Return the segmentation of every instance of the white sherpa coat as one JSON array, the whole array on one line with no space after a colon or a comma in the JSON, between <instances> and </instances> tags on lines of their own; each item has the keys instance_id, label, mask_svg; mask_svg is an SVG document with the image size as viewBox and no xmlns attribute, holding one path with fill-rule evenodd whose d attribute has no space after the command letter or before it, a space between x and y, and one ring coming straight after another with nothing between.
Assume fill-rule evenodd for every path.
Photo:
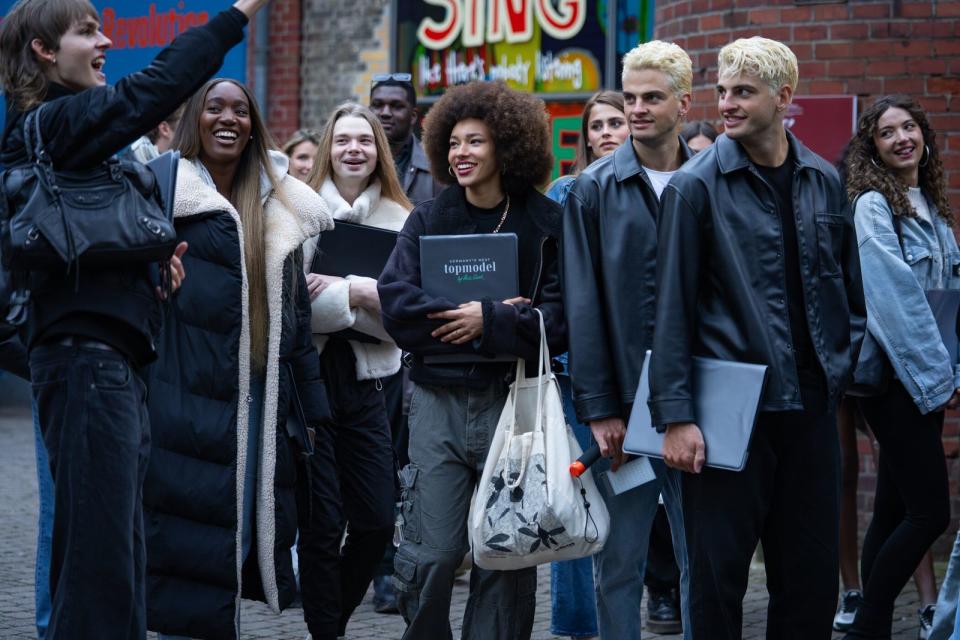
<instances>
[{"instance_id":1,"label":"white sherpa coat","mask_svg":"<svg viewBox=\"0 0 960 640\"><path fill-rule=\"evenodd\" d=\"M364 277L350 275L343 281L335 282L326 288L312 303L312 325L314 344L321 353L328 339L326 334L350 328L382 340L380 344L374 344L349 341L356 359L357 379L364 380L387 377L396 373L400 367L401 352L384 329L380 317L361 307L350 307L349 302L349 282L371 280ZM381 197L380 181L375 181L357 197L352 206L343 199L332 180L328 178L321 187L320 193L336 220L340 220L397 231L401 230L409 212L397 202ZM304 243L304 267L308 272L316 247L316 238L311 238Z\"/></svg>"},{"instance_id":2,"label":"white sherpa coat","mask_svg":"<svg viewBox=\"0 0 960 640\"><path fill-rule=\"evenodd\" d=\"M265 203L265 260L269 319L268 354L265 375L265 385L256 506L257 550L263 588L267 602L275 612L280 613L274 557L275 535L274 486L277 455L276 436L278 409L279 357L282 321L283 266L288 256L306 240L333 226L332 218L324 201L302 182L278 171L279 165L273 168L275 176L282 175L279 185L293 210L287 209L273 193ZM243 260L244 234L239 214L230 202L202 180L198 171L189 160L181 160L178 169L174 218L184 218L212 211L227 211L236 223L241 254L243 323L240 336L237 424L236 510L238 515L236 538L237 613L239 616L242 560L242 518L248 427L248 405L246 400L250 390L250 337L247 274Z\"/></svg>"}]
</instances>

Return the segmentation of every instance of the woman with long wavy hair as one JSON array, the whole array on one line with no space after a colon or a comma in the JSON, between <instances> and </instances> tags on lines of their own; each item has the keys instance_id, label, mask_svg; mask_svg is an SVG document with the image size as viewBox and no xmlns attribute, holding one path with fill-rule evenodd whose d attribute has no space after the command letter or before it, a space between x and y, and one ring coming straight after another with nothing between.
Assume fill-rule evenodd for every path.
<instances>
[{"instance_id":1,"label":"woman with long wavy hair","mask_svg":"<svg viewBox=\"0 0 960 640\"><path fill-rule=\"evenodd\" d=\"M309 449L309 429L319 429L329 415L318 363L311 342L309 296L302 268L302 242L333 225L325 203L307 185L287 174L287 157L275 149L251 92L238 81L219 78L207 82L188 102L173 145L183 154L178 170L174 214L178 235L192 246L184 263L191 275L174 301L158 343L159 360L150 370L149 385L154 454L145 485L144 502L147 518L149 627L160 632L195 637L234 637L239 629L239 595L266 601L276 612L290 605L297 594L290 551L297 533L297 459ZM295 411L300 420L288 420Z\"/></svg>"},{"instance_id":2,"label":"woman with long wavy hair","mask_svg":"<svg viewBox=\"0 0 960 640\"><path fill-rule=\"evenodd\" d=\"M376 279L352 274L342 277L319 273L307 273L306 280L312 303L313 340L328 387L335 427L318 432L315 455L310 459L311 499L310 519L301 527L299 550L304 615L313 640L333 640L344 635L350 616L363 599L385 547L391 542L394 522L394 453L385 399L385 386L400 370L402 354L382 325ZM379 119L367 107L347 102L334 109L322 132L317 160L306 183L320 194L336 221L398 231L403 227L411 207L396 175L388 140ZM304 267L310 272L317 243L316 237L304 243Z\"/></svg>"},{"instance_id":3,"label":"woman with long wavy hair","mask_svg":"<svg viewBox=\"0 0 960 640\"><path fill-rule=\"evenodd\" d=\"M870 390L858 403L880 446L874 513L864 541L861 562L863 600L847 638L890 638L894 601L930 545L948 526L950 514L947 474L941 437L945 408L954 408L960 397L960 370L955 336L944 340L926 291L960 289L960 259L935 135L923 110L908 96L885 96L863 112L847 158L847 192L853 203L868 314L868 329L854 377L860 388ZM949 323L955 333L956 318Z\"/></svg>"}]
</instances>

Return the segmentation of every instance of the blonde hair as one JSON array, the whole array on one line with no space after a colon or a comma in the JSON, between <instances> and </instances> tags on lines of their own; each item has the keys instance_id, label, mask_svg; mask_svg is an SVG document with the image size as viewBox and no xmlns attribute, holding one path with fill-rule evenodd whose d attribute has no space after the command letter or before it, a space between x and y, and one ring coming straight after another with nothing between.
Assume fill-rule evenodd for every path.
<instances>
[{"instance_id":1,"label":"blonde hair","mask_svg":"<svg viewBox=\"0 0 960 640\"><path fill-rule=\"evenodd\" d=\"M758 36L748 38L741 38L723 47L718 54L718 77L730 75L735 76L743 74L758 77L770 87L772 92L777 92L782 86L788 85L795 91L799 80L798 63L797 58L790 48L780 42Z\"/></svg>"},{"instance_id":2,"label":"blonde hair","mask_svg":"<svg viewBox=\"0 0 960 640\"><path fill-rule=\"evenodd\" d=\"M333 131L338 120L345 117L358 117L368 122L372 128L377 155L377 162L371 177L379 180L381 188L381 197L396 202L408 211L413 208L398 178L389 142L379 118L368 108L356 103L346 102L335 108L324 126L318 146L319 148L317 159L305 182L313 189L319 191L326 179L333 174L332 150L333 142Z\"/></svg>"},{"instance_id":3,"label":"blonde hair","mask_svg":"<svg viewBox=\"0 0 960 640\"><path fill-rule=\"evenodd\" d=\"M265 173L270 182L275 197L288 209L293 210L272 170L268 151L276 147L267 129L256 101L245 85L235 79L213 78L206 83L186 103L183 117L175 135L173 146L187 159L199 158L202 150L199 122L208 92L215 86L222 83L231 83L243 92L249 105L252 137L247 143L241 155L228 199L238 212L243 230L245 267L247 271L251 353L251 365L254 371L261 372L266 369L269 328L269 315L266 285L266 254L264 208L260 193L261 169L266 168Z\"/></svg>"},{"instance_id":4,"label":"blonde hair","mask_svg":"<svg viewBox=\"0 0 960 640\"><path fill-rule=\"evenodd\" d=\"M661 72L668 78L672 89L677 97L692 93L692 62L689 56L682 48L675 44L662 41L655 40L638 45L625 55L622 62L624 74L631 71L639 71L649 69Z\"/></svg>"}]
</instances>

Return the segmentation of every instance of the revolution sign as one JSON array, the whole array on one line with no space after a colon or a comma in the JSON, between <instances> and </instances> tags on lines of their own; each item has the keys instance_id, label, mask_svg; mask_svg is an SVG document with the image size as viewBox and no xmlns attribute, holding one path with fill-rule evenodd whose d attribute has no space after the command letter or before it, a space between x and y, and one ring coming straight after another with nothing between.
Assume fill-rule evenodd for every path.
<instances>
[{"instance_id":1,"label":"revolution sign","mask_svg":"<svg viewBox=\"0 0 960 640\"><path fill-rule=\"evenodd\" d=\"M104 70L108 83L113 84L122 77L145 68L161 50L179 34L192 27L205 24L216 13L232 5L231 0L159 0L147 3L140 0L92 0L100 15L102 32L114 43L107 52ZM227 56L225 62L218 75L246 81L246 47L244 42L233 48ZM0 11L5 15L15 3L11 0L0 0Z\"/></svg>"}]
</instances>

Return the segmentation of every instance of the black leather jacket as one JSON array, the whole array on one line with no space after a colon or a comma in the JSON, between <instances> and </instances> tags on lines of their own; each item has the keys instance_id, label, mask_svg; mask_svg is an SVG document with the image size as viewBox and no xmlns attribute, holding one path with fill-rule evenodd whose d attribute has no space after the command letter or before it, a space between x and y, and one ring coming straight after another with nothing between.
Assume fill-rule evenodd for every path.
<instances>
[{"instance_id":1,"label":"black leather jacket","mask_svg":"<svg viewBox=\"0 0 960 640\"><path fill-rule=\"evenodd\" d=\"M563 240L563 279L565 308L569 333L569 363L576 413L581 422L623 415L627 406L633 402L646 350L651 349L655 310L658 198L630 143L625 143L612 154L593 163L577 178L565 202ZM681 139L681 152L685 161L692 156L689 149Z\"/></svg>"},{"instance_id":2,"label":"black leather jacket","mask_svg":"<svg viewBox=\"0 0 960 640\"><path fill-rule=\"evenodd\" d=\"M802 409L789 323L780 220L771 188L761 177L740 144L723 135L675 174L664 193L659 232L658 273L658 306L651 364L651 408L654 425L697 421L691 390L691 356L698 355L768 365L769 373L760 408L765 412ZM866 321L858 250L852 215L835 169L787 133L795 163L793 195L804 304L812 344L824 373L830 400L834 405L850 380L864 333Z\"/></svg>"}]
</instances>

